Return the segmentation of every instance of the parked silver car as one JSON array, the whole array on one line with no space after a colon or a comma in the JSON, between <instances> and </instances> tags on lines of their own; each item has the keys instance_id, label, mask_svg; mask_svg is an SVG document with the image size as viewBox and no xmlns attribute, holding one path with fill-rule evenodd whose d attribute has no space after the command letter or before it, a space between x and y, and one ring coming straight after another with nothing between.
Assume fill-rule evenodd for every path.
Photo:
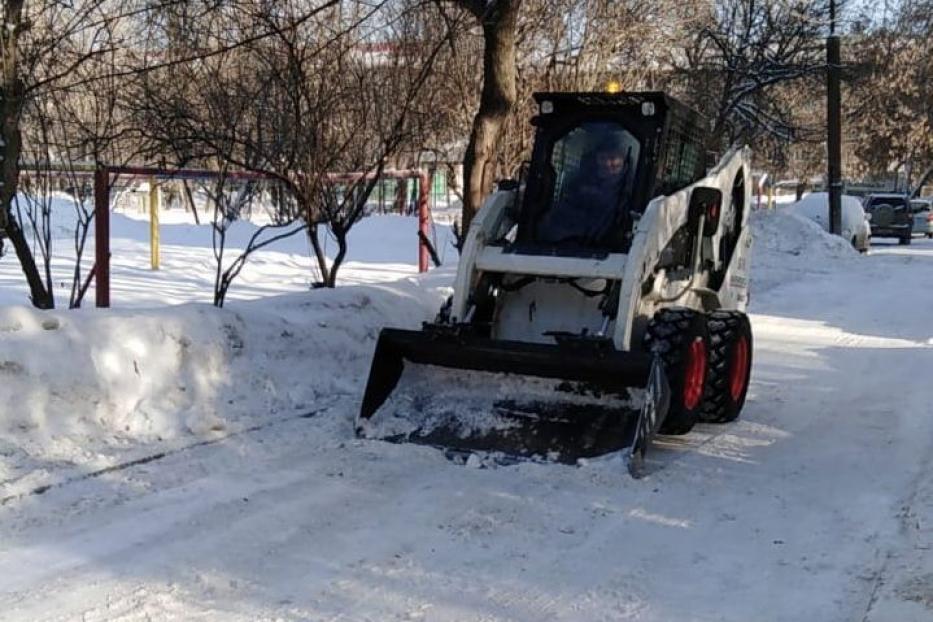
<instances>
[{"instance_id":1,"label":"parked silver car","mask_svg":"<svg viewBox=\"0 0 933 622\"><path fill-rule=\"evenodd\" d=\"M923 234L928 238L933 238L933 196L926 198L912 199L910 203L913 220L913 232Z\"/></svg>"}]
</instances>

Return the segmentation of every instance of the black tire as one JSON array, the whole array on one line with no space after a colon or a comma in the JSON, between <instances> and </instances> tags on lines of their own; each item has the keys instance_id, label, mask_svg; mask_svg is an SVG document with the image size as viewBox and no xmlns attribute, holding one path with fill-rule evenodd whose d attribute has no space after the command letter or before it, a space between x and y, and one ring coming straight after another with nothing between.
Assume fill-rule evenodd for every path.
<instances>
[{"instance_id":1,"label":"black tire","mask_svg":"<svg viewBox=\"0 0 933 622\"><path fill-rule=\"evenodd\" d=\"M716 311L708 314L707 322L710 338L710 363L700 421L714 423L724 423L733 421L738 418L745 401L751 372L753 348L753 341L750 323L746 314L736 311Z\"/></svg>"},{"instance_id":2,"label":"black tire","mask_svg":"<svg viewBox=\"0 0 933 622\"><path fill-rule=\"evenodd\" d=\"M703 389L697 387L698 381L705 388L708 364L709 340L705 315L699 312L687 309L663 309L658 311L649 323L644 338L645 351L656 353L661 357L671 392L668 415L658 431L663 434L679 435L688 433L698 421L703 405Z\"/></svg>"},{"instance_id":3,"label":"black tire","mask_svg":"<svg viewBox=\"0 0 933 622\"><path fill-rule=\"evenodd\" d=\"M926 233L926 237L929 239L933 238L933 233L928 233L930 232Z\"/></svg>"},{"instance_id":4,"label":"black tire","mask_svg":"<svg viewBox=\"0 0 933 622\"><path fill-rule=\"evenodd\" d=\"M899 239L899 244L902 245L910 245L911 243L912 236L908 235L910 236L903 237Z\"/></svg>"}]
</instances>

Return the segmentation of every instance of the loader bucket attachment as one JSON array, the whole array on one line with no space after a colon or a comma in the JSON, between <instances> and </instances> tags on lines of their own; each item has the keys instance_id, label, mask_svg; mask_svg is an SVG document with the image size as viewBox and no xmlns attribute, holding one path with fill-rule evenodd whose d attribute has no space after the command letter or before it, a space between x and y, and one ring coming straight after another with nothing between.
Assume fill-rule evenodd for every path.
<instances>
[{"instance_id":1,"label":"loader bucket attachment","mask_svg":"<svg viewBox=\"0 0 933 622\"><path fill-rule=\"evenodd\" d=\"M584 403L577 399L537 401L522 400L527 396L515 394L495 402L493 410L509 422L488 431L459 426L454 419L450 424L393 436L383 436L383 440L412 442L431 445L455 451L490 451L518 457L551 456L562 462L575 462L578 458L599 455L627 447L642 457L651 438L666 414L666 384L661 367L649 353L616 351L608 341L565 341L554 345L506 341L443 332L384 329L379 337L362 403L357 433L364 436L366 422L380 409L396 388L408 363L452 369L548 379L585 386L597 399ZM601 396L627 394L626 388L644 389L647 400L641 407L622 407ZM447 383L428 384L435 398L444 401Z\"/></svg>"}]
</instances>

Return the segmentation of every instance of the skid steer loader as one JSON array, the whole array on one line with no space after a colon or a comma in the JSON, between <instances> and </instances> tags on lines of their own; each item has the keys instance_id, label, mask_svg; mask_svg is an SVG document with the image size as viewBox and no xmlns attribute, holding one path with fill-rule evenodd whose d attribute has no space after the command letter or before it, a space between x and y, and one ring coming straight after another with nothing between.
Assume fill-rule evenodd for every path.
<instances>
[{"instance_id":1,"label":"skid steer loader","mask_svg":"<svg viewBox=\"0 0 933 622\"><path fill-rule=\"evenodd\" d=\"M750 154L747 148L732 149L707 173L704 124L695 112L662 92L624 93L538 93L533 154L523 180L500 183L471 223L464 240L453 293L436 318L418 331L385 328L379 335L356 429L364 437L424 443L464 452L484 450L521 458L536 456L568 462L630 447L631 465L640 464L655 433L686 434L697 421L724 422L736 419L744 403L752 361L752 334L746 314L751 238L747 225L750 196Z\"/></svg>"}]
</instances>

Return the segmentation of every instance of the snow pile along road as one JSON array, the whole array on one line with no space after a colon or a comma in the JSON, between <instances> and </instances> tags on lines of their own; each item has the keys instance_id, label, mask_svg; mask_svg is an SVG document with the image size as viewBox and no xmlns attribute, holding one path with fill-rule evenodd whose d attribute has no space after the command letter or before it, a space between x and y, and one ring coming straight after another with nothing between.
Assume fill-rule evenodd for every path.
<instances>
[{"instance_id":1,"label":"snow pile along road","mask_svg":"<svg viewBox=\"0 0 933 622\"><path fill-rule=\"evenodd\" d=\"M148 310L94 310L40 312L23 306L0 306L0 403L18 405L0 413L0 498L16 495L61 479L78 470L96 470L195 440L220 437L240 429L299 414L338 399L358 400L368 373L375 338L383 325L414 328L433 316L448 293L454 267L449 266L423 277L411 277L381 285L353 286L282 296L263 301L230 303L224 310L198 303ZM838 269L859 256L843 241L829 235L808 220L783 212L754 212L751 217L754 236L753 293L758 294L805 272ZM391 280L393 260L406 253L410 219L379 217L360 226L356 256L370 258L369 270ZM462 376L454 388L463 394L441 410L477 412L476 404L463 396L472 393L494 400L496 391L469 391ZM176 244L194 244L198 231L177 231L166 236ZM381 228L394 244L374 249L372 231ZM496 390L515 393L511 382ZM390 417L379 424L393 430ZM405 395L401 392L392 399L404 403ZM170 268L157 277L171 279ZM144 226L134 233L146 235ZM272 254L259 259L272 262Z\"/></svg>"},{"instance_id":2,"label":"snow pile along road","mask_svg":"<svg viewBox=\"0 0 933 622\"><path fill-rule=\"evenodd\" d=\"M781 284L801 278L802 274L828 273L845 269L847 264L861 259L858 253L848 242L837 236L830 235L815 222L784 209L774 210L763 210L752 212L749 217L751 230L754 238L752 250L751 293L752 298Z\"/></svg>"},{"instance_id":3,"label":"snow pile along road","mask_svg":"<svg viewBox=\"0 0 933 622\"><path fill-rule=\"evenodd\" d=\"M452 274L447 268L417 278L417 218L388 215L369 216L352 228L348 258L340 273L338 290L308 290L315 274L304 232L279 241L253 254L230 289L225 310L209 306L216 268L210 224L197 225L185 210L163 210L161 217L161 269L150 270L148 214L131 209L111 214L111 299L115 309L41 312L24 305L29 290L13 252L0 259L0 404L0 492L0 500L39 488L75 473L97 470L201 439L214 439L238 430L313 409L325 398L360 394L378 329L386 324L415 327L436 313ZM66 194L51 195L52 278L59 307L67 304L74 262L75 205ZM264 221L233 222L226 239L226 265L243 250ZM449 253L449 227L438 225L434 232L439 253ZM93 259L93 227L84 255L85 273ZM344 283L377 283L370 287L346 287ZM93 285L84 302L94 301ZM325 253L336 250L325 241Z\"/></svg>"},{"instance_id":4,"label":"snow pile along road","mask_svg":"<svg viewBox=\"0 0 933 622\"><path fill-rule=\"evenodd\" d=\"M443 299L451 274L443 269L423 278L410 278L379 286L354 286L279 297L270 301L238 303L222 310L202 304L151 310L85 310L66 312L41 312L25 307L0 307L0 403L7 405L0 413L0 499L56 480L52 472L102 468L153 450L217 435L310 410L339 396L358 396L369 367L374 340L381 325L416 327L433 316Z\"/></svg>"}]
</instances>

